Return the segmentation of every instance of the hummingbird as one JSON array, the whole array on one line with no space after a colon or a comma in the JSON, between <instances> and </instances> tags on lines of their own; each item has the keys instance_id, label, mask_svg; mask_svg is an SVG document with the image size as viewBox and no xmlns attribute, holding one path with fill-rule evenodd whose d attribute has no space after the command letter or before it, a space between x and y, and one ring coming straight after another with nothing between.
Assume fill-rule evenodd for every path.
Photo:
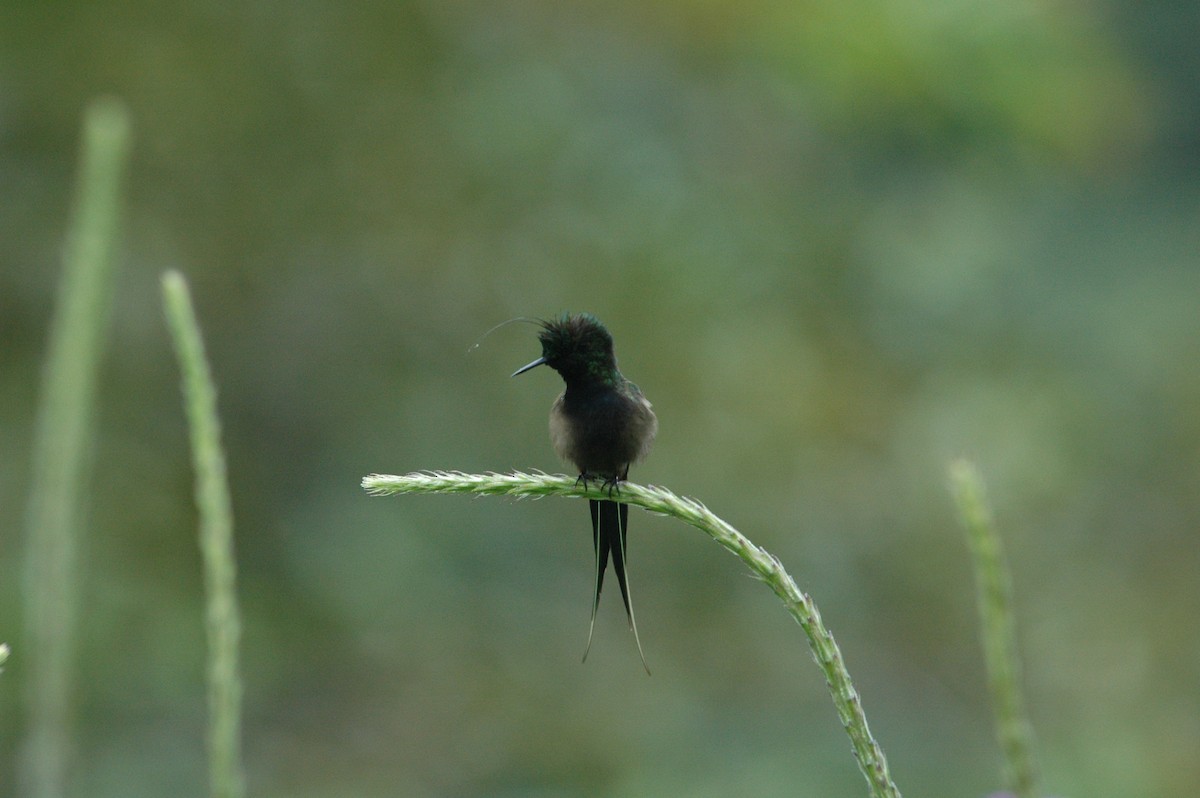
<instances>
[{"instance_id":1,"label":"hummingbird","mask_svg":"<svg viewBox=\"0 0 1200 798\"><path fill-rule=\"evenodd\" d=\"M627 478L630 465L647 457L659 425L650 404L636 385L625 378L617 368L611 333L594 316L585 313L539 322L542 356L514 372L513 377L545 364L561 375L566 388L552 405L549 421L550 439L557 455L577 468L585 487L589 481L600 481L611 496L619 491L619 483ZM605 571L610 557L644 669L650 673L641 647L629 593L626 570L628 505L614 501L589 499L595 555L595 584L591 621L584 662L590 649Z\"/></svg>"}]
</instances>

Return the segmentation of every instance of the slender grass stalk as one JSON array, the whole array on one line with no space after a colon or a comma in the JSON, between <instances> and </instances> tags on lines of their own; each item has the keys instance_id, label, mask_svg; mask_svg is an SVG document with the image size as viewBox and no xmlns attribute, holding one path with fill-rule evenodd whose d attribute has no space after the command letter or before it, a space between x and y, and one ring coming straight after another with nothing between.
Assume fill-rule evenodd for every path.
<instances>
[{"instance_id":1,"label":"slender grass stalk","mask_svg":"<svg viewBox=\"0 0 1200 798\"><path fill-rule=\"evenodd\" d=\"M857 692L853 685L836 642L824 625L813 599L800 590L777 558L754 544L696 500L679 496L663 488L622 482L617 500L655 513L674 517L704 532L743 560L759 578L771 588L803 629L815 659L824 674L838 715L851 741L854 754L875 798L900 798L900 793L891 779L884 753L872 736ZM362 487L373 496L419 493L465 493L536 498L551 495L593 498L609 498L607 491L597 484L582 486L575 477L539 473L483 474L438 471L406 474L402 476L372 475L362 479Z\"/></svg>"},{"instance_id":2,"label":"slender grass stalk","mask_svg":"<svg viewBox=\"0 0 1200 798\"><path fill-rule=\"evenodd\" d=\"M983 646L990 690L996 715L997 735L1004 756L1006 786L1020 798L1035 798L1039 793L1038 776L1033 747L1032 727L1026 712L1020 682L1020 664L1016 644L1010 575L999 536L996 532L980 474L971 463L961 459L951 465L950 474L952 489L965 531L976 579Z\"/></svg>"},{"instance_id":3,"label":"slender grass stalk","mask_svg":"<svg viewBox=\"0 0 1200 798\"><path fill-rule=\"evenodd\" d=\"M211 794L216 798L239 798L245 793L240 755L240 713L242 689L238 668L240 622L236 595L236 568L234 555L232 512L216 405L216 392L186 282L179 273L171 271L162 277L164 307L180 366L196 476L195 494L200 524L199 538L206 582L206 621L208 641L208 698L210 718L208 736Z\"/></svg>"},{"instance_id":4,"label":"slender grass stalk","mask_svg":"<svg viewBox=\"0 0 1200 798\"><path fill-rule=\"evenodd\" d=\"M105 333L115 268L115 244L119 226L122 180L130 142L130 122L124 105L115 99L101 99L90 104L84 115L80 168L64 256L64 269L50 333L34 440L29 503L26 517L24 579L25 605L24 660L27 665L27 733L19 761L18 791L29 798L57 798L67 791L71 734L71 674L74 648L81 499L88 474L97 375L106 339Z\"/></svg>"}]
</instances>

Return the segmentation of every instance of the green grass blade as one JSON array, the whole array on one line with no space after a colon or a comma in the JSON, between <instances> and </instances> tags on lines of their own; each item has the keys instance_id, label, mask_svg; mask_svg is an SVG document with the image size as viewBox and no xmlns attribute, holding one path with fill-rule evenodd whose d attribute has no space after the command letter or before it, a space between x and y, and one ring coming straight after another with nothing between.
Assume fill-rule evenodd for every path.
<instances>
[{"instance_id":1,"label":"green grass blade","mask_svg":"<svg viewBox=\"0 0 1200 798\"><path fill-rule=\"evenodd\" d=\"M236 568L233 547L232 512L216 405L216 391L205 355L203 342L184 277L174 271L164 274L162 284L165 312L179 360L196 477L195 492L200 521L200 540L206 585L206 620L209 652L208 673L210 723L208 735L211 793L216 798L239 798L245 793L240 754L241 685L238 668L240 622L236 596Z\"/></svg>"},{"instance_id":2,"label":"green grass blade","mask_svg":"<svg viewBox=\"0 0 1200 798\"><path fill-rule=\"evenodd\" d=\"M64 257L64 265L48 347L33 447L30 495L26 518L25 589L25 627L22 659L27 671L27 734L19 764L19 790L30 798L58 798L66 793L71 735L71 682L78 578L76 572L81 503L86 481L98 370L106 339L105 332L115 271L114 256L120 214L122 182L130 142L130 122L124 106L114 99L93 101L84 116L80 169Z\"/></svg>"},{"instance_id":3,"label":"green grass blade","mask_svg":"<svg viewBox=\"0 0 1200 798\"><path fill-rule=\"evenodd\" d=\"M950 471L952 489L966 534L976 580L983 646L990 690L996 714L997 733L1005 761L1005 781L1018 798L1035 798L1039 793L1037 769L1033 749L1032 727L1027 715L1020 683L1020 663L1017 650L1010 575L999 536L996 532L980 475L971 463L960 460L952 464Z\"/></svg>"},{"instance_id":4,"label":"green grass blade","mask_svg":"<svg viewBox=\"0 0 1200 798\"><path fill-rule=\"evenodd\" d=\"M518 473L506 474L470 474L440 471L411 473L406 475L371 475L362 479L362 487L372 495L396 495L416 493L465 493L527 497L554 495L616 500L683 521L705 533L744 561L759 579L773 590L805 633L813 656L826 679L837 713L852 744L853 752L875 798L900 798L900 793L892 780L884 753L871 734L863 708L839 649L810 596L802 592L774 555L764 551L697 500L679 496L664 488L622 481L619 495L613 498L599 482L583 486L575 476Z\"/></svg>"}]
</instances>

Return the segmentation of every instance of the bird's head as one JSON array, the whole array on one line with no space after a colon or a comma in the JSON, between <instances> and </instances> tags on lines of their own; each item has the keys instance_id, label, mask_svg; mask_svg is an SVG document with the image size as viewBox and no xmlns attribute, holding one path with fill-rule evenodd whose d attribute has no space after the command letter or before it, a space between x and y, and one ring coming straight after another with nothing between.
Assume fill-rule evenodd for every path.
<instances>
[{"instance_id":1,"label":"bird's head","mask_svg":"<svg viewBox=\"0 0 1200 798\"><path fill-rule=\"evenodd\" d=\"M542 329L538 336L542 346L542 356L516 371L512 377L544 364L556 370L566 382L610 382L616 373L616 362L613 350L613 338L605 327L592 315L584 313L573 315L564 315L556 319L541 322Z\"/></svg>"}]
</instances>

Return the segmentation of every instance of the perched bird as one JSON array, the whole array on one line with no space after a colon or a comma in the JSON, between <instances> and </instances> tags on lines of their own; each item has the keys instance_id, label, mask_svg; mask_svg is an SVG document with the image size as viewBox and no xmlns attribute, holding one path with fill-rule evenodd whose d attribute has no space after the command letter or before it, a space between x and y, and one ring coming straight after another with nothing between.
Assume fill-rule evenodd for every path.
<instances>
[{"instance_id":1,"label":"perched bird","mask_svg":"<svg viewBox=\"0 0 1200 798\"><path fill-rule=\"evenodd\" d=\"M549 427L552 444L559 457L575 465L583 482L600 481L612 494L619 491L619 482L627 478L630 465L646 458L659 426L655 415L639 388L619 372L613 350L613 339L607 329L591 314L578 314L541 322L542 356L513 373L513 377L545 364L560 373L566 388L551 407ZM606 500L589 500L596 561L592 618L584 661L590 648L605 570L610 556L643 666L649 672L637 632L626 576L626 556L628 505Z\"/></svg>"}]
</instances>

